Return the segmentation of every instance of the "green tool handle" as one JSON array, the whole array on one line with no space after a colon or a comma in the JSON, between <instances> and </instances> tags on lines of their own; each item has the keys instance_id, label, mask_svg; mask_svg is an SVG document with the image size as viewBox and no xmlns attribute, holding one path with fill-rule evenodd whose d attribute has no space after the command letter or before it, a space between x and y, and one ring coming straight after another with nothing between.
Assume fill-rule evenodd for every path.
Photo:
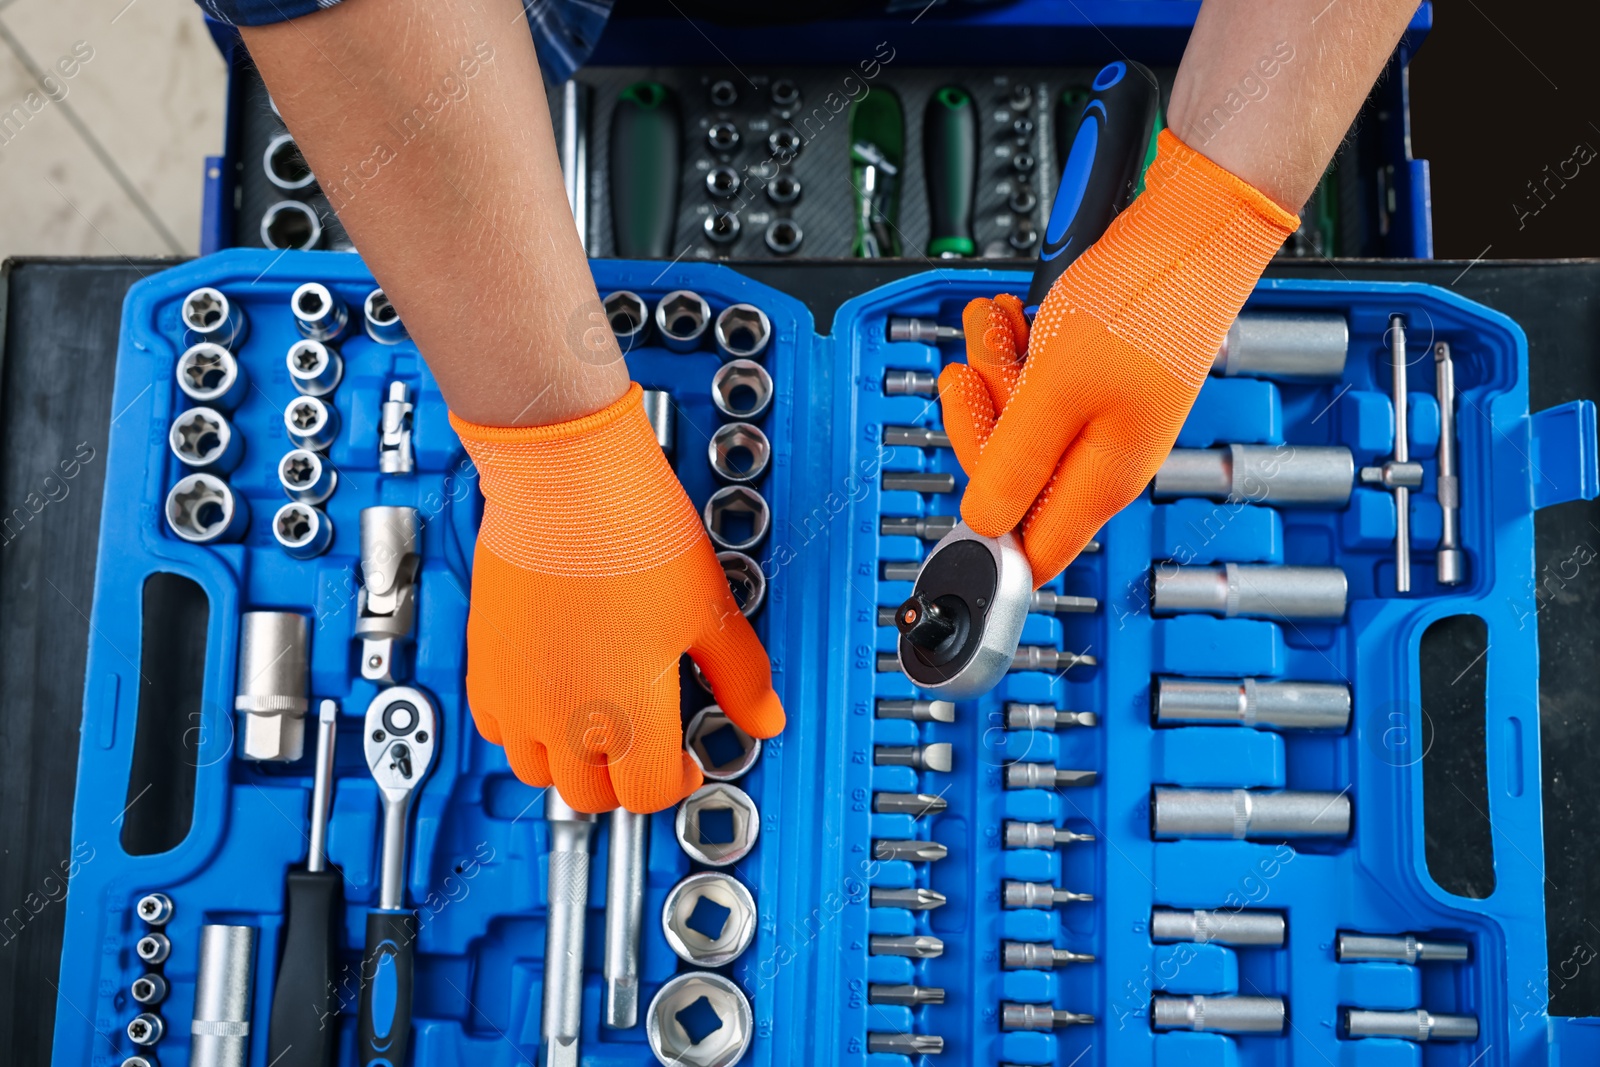
<instances>
[{"instance_id":1,"label":"green tool handle","mask_svg":"<svg viewBox=\"0 0 1600 1067\"><path fill-rule=\"evenodd\" d=\"M947 86L934 93L925 110L923 149L930 217L930 237L927 250L930 256L972 256L975 252L972 224L978 172L978 130L976 105L969 93L958 87Z\"/></svg>"}]
</instances>

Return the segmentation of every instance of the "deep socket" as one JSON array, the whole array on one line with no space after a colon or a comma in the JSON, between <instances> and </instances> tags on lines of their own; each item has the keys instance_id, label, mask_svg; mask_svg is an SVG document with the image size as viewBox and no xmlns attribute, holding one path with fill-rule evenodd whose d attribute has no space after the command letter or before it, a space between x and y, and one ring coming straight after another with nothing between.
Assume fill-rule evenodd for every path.
<instances>
[{"instance_id":1,"label":"deep socket","mask_svg":"<svg viewBox=\"0 0 1600 1067\"><path fill-rule=\"evenodd\" d=\"M642 393L642 405L658 444L667 455L671 456L675 440L675 433L672 398L670 393L664 390L644 389Z\"/></svg>"},{"instance_id":2,"label":"deep socket","mask_svg":"<svg viewBox=\"0 0 1600 1067\"><path fill-rule=\"evenodd\" d=\"M1436 493L1441 511L1441 532L1436 554L1436 578L1440 585L1456 585L1465 581L1465 558L1460 541L1460 507L1461 491L1458 470L1458 444L1456 438L1456 392L1453 360L1449 343L1442 341L1434 343L1436 378L1436 393L1440 414L1440 425L1437 461Z\"/></svg>"},{"instance_id":3,"label":"deep socket","mask_svg":"<svg viewBox=\"0 0 1600 1067\"><path fill-rule=\"evenodd\" d=\"M1348 325L1342 315L1331 313L1303 312L1251 312L1240 314L1231 325L1213 361L1212 373L1228 376L1272 377L1292 381L1334 380L1343 374L1348 346Z\"/></svg>"},{"instance_id":4,"label":"deep socket","mask_svg":"<svg viewBox=\"0 0 1600 1067\"><path fill-rule=\"evenodd\" d=\"M337 411L323 400L313 396L300 396L290 402L284 412L284 422L288 435L297 447L317 452L326 452L336 439L339 431L339 420Z\"/></svg>"},{"instance_id":5,"label":"deep socket","mask_svg":"<svg viewBox=\"0 0 1600 1067\"><path fill-rule=\"evenodd\" d=\"M697 293L687 290L675 290L664 295L656 306L655 325L664 347L676 353L692 352L701 349L712 320L709 304Z\"/></svg>"},{"instance_id":6,"label":"deep socket","mask_svg":"<svg viewBox=\"0 0 1600 1067\"><path fill-rule=\"evenodd\" d=\"M1281 507L1318 507L1338 509L1347 505L1356 477L1352 453L1347 447L1230 444L1224 447L1205 449L1173 449L1156 473L1151 494L1157 501L1185 497L1199 497Z\"/></svg>"},{"instance_id":7,"label":"deep socket","mask_svg":"<svg viewBox=\"0 0 1600 1067\"><path fill-rule=\"evenodd\" d=\"M1002 906L1007 909L1049 909L1061 904L1076 902L1093 902L1093 894L1074 892L1059 888L1047 882L1032 882L1016 880L1005 880L1002 884Z\"/></svg>"},{"instance_id":8,"label":"deep socket","mask_svg":"<svg viewBox=\"0 0 1600 1067\"><path fill-rule=\"evenodd\" d=\"M375 288L365 297L363 305L364 328L369 337L380 344L391 345L407 340L408 334L397 310L381 288Z\"/></svg>"},{"instance_id":9,"label":"deep socket","mask_svg":"<svg viewBox=\"0 0 1600 1067\"><path fill-rule=\"evenodd\" d=\"M1065 844L1095 841L1095 835L1054 826L1050 823L1006 820L1003 825L1003 841L1006 848L1054 849Z\"/></svg>"},{"instance_id":10,"label":"deep socket","mask_svg":"<svg viewBox=\"0 0 1600 1067\"><path fill-rule=\"evenodd\" d=\"M1234 681L1199 681L1176 678L1156 678L1154 687L1153 718L1157 725L1185 725L1197 723L1236 723L1244 726L1283 729L1343 730L1349 725L1352 703L1349 685L1290 681L1273 682L1247 678Z\"/></svg>"},{"instance_id":11,"label":"deep socket","mask_svg":"<svg viewBox=\"0 0 1600 1067\"><path fill-rule=\"evenodd\" d=\"M348 325L349 312L345 302L321 283L309 282L298 287L292 294L290 304L297 329L306 339L323 342L331 342L340 336Z\"/></svg>"},{"instance_id":12,"label":"deep socket","mask_svg":"<svg viewBox=\"0 0 1600 1067\"><path fill-rule=\"evenodd\" d=\"M1151 940L1157 942L1182 942L1187 941L1237 946L1281 946L1285 941L1286 924L1282 914L1268 911L1220 910L1183 910L1157 907L1152 910L1150 930Z\"/></svg>"},{"instance_id":13,"label":"deep socket","mask_svg":"<svg viewBox=\"0 0 1600 1067\"><path fill-rule=\"evenodd\" d=\"M1336 958L1341 962L1364 961L1385 961L1412 964L1438 961L1459 962L1469 959L1470 946L1464 942L1444 940L1422 940L1411 934L1387 936L1340 932L1336 945Z\"/></svg>"},{"instance_id":14,"label":"deep socket","mask_svg":"<svg viewBox=\"0 0 1600 1067\"><path fill-rule=\"evenodd\" d=\"M932 373L927 371L898 369L886 371L883 384L883 392L885 396L910 396L933 397L937 395L937 377Z\"/></svg>"},{"instance_id":15,"label":"deep socket","mask_svg":"<svg viewBox=\"0 0 1600 1067\"><path fill-rule=\"evenodd\" d=\"M1346 610L1349 581L1340 567L1225 564L1213 567L1176 567L1157 565L1153 579L1152 613L1163 614L1204 613L1227 617L1248 617L1287 621L1300 620L1341 620Z\"/></svg>"},{"instance_id":16,"label":"deep socket","mask_svg":"<svg viewBox=\"0 0 1600 1067\"><path fill-rule=\"evenodd\" d=\"M232 353L222 346L212 342L200 342L190 347L180 356L176 368L177 381L181 391L197 405L230 413L240 404L249 391L246 374Z\"/></svg>"},{"instance_id":17,"label":"deep socket","mask_svg":"<svg viewBox=\"0 0 1600 1067\"><path fill-rule=\"evenodd\" d=\"M1182 1030L1234 1034L1281 1033L1286 1025L1286 1008L1283 1000L1275 997L1253 996L1169 996L1157 995L1152 998L1151 1019L1155 1030Z\"/></svg>"},{"instance_id":18,"label":"deep socket","mask_svg":"<svg viewBox=\"0 0 1600 1067\"><path fill-rule=\"evenodd\" d=\"M1089 711L1069 711L1058 709L1050 705L1015 702L1009 702L1004 706L1007 730L1037 730L1054 731L1064 727L1092 727L1097 725L1097 714Z\"/></svg>"},{"instance_id":19,"label":"deep socket","mask_svg":"<svg viewBox=\"0 0 1600 1067\"><path fill-rule=\"evenodd\" d=\"M1050 970L1075 963L1093 963L1096 956L1057 948L1047 943L1011 941L1003 941L1002 946L1002 968L1008 970Z\"/></svg>"},{"instance_id":20,"label":"deep socket","mask_svg":"<svg viewBox=\"0 0 1600 1067\"><path fill-rule=\"evenodd\" d=\"M324 397L335 390L342 378L343 364L340 355L321 341L304 339L290 346L286 355L286 362L291 382L299 393L309 396Z\"/></svg>"},{"instance_id":21,"label":"deep socket","mask_svg":"<svg viewBox=\"0 0 1600 1067\"><path fill-rule=\"evenodd\" d=\"M191 1028L192 1042L189 1063L195 1067L246 1067L249 1053L252 991L255 958L256 928L248 926L206 925L201 927L201 939Z\"/></svg>"},{"instance_id":22,"label":"deep socket","mask_svg":"<svg viewBox=\"0 0 1600 1067\"><path fill-rule=\"evenodd\" d=\"M1217 838L1273 840L1307 837L1345 837L1349 833L1352 815L1350 800L1345 792L1226 789L1155 789L1152 794L1151 820L1153 836L1158 839L1195 838Z\"/></svg>"},{"instance_id":23,"label":"deep socket","mask_svg":"<svg viewBox=\"0 0 1600 1067\"><path fill-rule=\"evenodd\" d=\"M953 702L942 700L898 699L880 698L875 702L875 716L880 719L897 719L918 722L953 722L955 718L955 707Z\"/></svg>"},{"instance_id":24,"label":"deep socket","mask_svg":"<svg viewBox=\"0 0 1600 1067\"><path fill-rule=\"evenodd\" d=\"M1437 1014L1421 1009L1402 1011L1375 1011L1347 1008L1342 1011L1342 1029L1346 1037L1355 1038L1376 1037L1397 1039L1420 1043L1435 1041L1475 1041L1480 1033L1477 1017L1466 1015Z\"/></svg>"},{"instance_id":25,"label":"deep socket","mask_svg":"<svg viewBox=\"0 0 1600 1067\"><path fill-rule=\"evenodd\" d=\"M941 795L914 793L891 793L879 792L874 794L873 809L876 813L891 814L908 814L915 817L942 812L948 808L948 801Z\"/></svg>"}]
</instances>

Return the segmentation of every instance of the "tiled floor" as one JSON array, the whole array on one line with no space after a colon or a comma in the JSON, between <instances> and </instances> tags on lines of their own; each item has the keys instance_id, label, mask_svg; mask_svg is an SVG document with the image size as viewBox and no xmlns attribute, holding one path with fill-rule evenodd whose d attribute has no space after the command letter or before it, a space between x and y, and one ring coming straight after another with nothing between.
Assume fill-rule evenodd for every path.
<instances>
[{"instance_id":1,"label":"tiled floor","mask_svg":"<svg viewBox=\"0 0 1600 1067\"><path fill-rule=\"evenodd\" d=\"M198 245L204 156L221 151L226 71L193 0L0 0L0 203L0 257L22 254L121 256L194 253Z\"/></svg>"}]
</instances>

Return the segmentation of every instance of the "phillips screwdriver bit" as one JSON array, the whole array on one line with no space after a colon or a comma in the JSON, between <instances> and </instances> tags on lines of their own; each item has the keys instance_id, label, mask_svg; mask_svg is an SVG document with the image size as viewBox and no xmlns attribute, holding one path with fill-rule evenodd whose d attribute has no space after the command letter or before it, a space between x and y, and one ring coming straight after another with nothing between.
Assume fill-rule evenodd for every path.
<instances>
[{"instance_id":1,"label":"phillips screwdriver bit","mask_svg":"<svg viewBox=\"0 0 1600 1067\"><path fill-rule=\"evenodd\" d=\"M959 327L940 325L933 319L922 317L900 316L892 316L888 318L887 337L890 342L909 342L934 343L965 340L963 330Z\"/></svg>"},{"instance_id":2,"label":"phillips screwdriver bit","mask_svg":"<svg viewBox=\"0 0 1600 1067\"><path fill-rule=\"evenodd\" d=\"M940 938L930 935L874 935L869 938L869 953L873 955L886 955L922 959L938 957L944 952L944 943Z\"/></svg>"},{"instance_id":3,"label":"phillips screwdriver bit","mask_svg":"<svg viewBox=\"0 0 1600 1067\"><path fill-rule=\"evenodd\" d=\"M1078 770L1057 768L1051 764L1035 762L1024 762L1007 765L1004 786L1008 789L1052 789L1094 786L1098 780L1098 772L1090 770Z\"/></svg>"},{"instance_id":4,"label":"phillips screwdriver bit","mask_svg":"<svg viewBox=\"0 0 1600 1067\"><path fill-rule=\"evenodd\" d=\"M1024 848L1051 849L1066 844L1096 840L1094 835L1056 827L1049 823L1006 820L1003 829L1004 842L1006 848Z\"/></svg>"},{"instance_id":5,"label":"phillips screwdriver bit","mask_svg":"<svg viewBox=\"0 0 1600 1067\"><path fill-rule=\"evenodd\" d=\"M1094 612L1098 609L1099 601L1096 597L1063 595L1044 590L1035 590L1031 596L1029 612L1041 614L1058 614Z\"/></svg>"},{"instance_id":6,"label":"phillips screwdriver bit","mask_svg":"<svg viewBox=\"0 0 1600 1067\"><path fill-rule=\"evenodd\" d=\"M945 895L927 888L897 888L875 887L871 889L870 901L872 907L892 907L915 911L929 911L942 906L948 901Z\"/></svg>"},{"instance_id":7,"label":"phillips screwdriver bit","mask_svg":"<svg viewBox=\"0 0 1600 1067\"><path fill-rule=\"evenodd\" d=\"M1002 943L1002 964L1005 969L1047 970L1075 963L1090 963L1096 960L1095 955L1074 952L1064 949L1058 949L1047 943L1006 941Z\"/></svg>"},{"instance_id":8,"label":"phillips screwdriver bit","mask_svg":"<svg viewBox=\"0 0 1600 1067\"><path fill-rule=\"evenodd\" d=\"M931 862L944 858L948 853L948 849L945 845L934 842L914 839L880 839L873 842L875 858L881 860L903 860L909 862Z\"/></svg>"},{"instance_id":9,"label":"phillips screwdriver bit","mask_svg":"<svg viewBox=\"0 0 1600 1067\"><path fill-rule=\"evenodd\" d=\"M955 706L951 701L942 700L888 699L882 697L876 701L875 712L877 719L909 720L915 722L953 722L955 718ZM888 608L892 616L894 608ZM892 618L888 625L893 625Z\"/></svg>"},{"instance_id":10,"label":"phillips screwdriver bit","mask_svg":"<svg viewBox=\"0 0 1600 1067\"><path fill-rule=\"evenodd\" d=\"M894 535L914 536L925 540L938 541L951 532L959 520L957 516L931 515L926 517L906 516L880 516L879 535L889 536Z\"/></svg>"},{"instance_id":11,"label":"phillips screwdriver bit","mask_svg":"<svg viewBox=\"0 0 1600 1067\"><path fill-rule=\"evenodd\" d=\"M1005 708L1007 729L1018 730L1027 729L1053 731L1063 727L1085 726L1090 727L1097 725L1096 713L1088 711L1069 711L1056 708L1050 705L1016 702L1007 702Z\"/></svg>"},{"instance_id":12,"label":"phillips screwdriver bit","mask_svg":"<svg viewBox=\"0 0 1600 1067\"><path fill-rule=\"evenodd\" d=\"M1093 894L1073 892L1055 887L1047 882L1032 882L1013 880L1005 880L1002 885L1002 906L1008 909L1048 909L1060 904L1072 902L1093 902Z\"/></svg>"},{"instance_id":13,"label":"phillips screwdriver bit","mask_svg":"<svg viewBox=\"0 0 1600 1067\"><path fill-rule=\"evenodd\" d=\"M914 1058L921 1056L941 1054L944 1050L944 1039L936 1035L868 1032L868 1051L872 1053L896 1054Z\"/></svg>"},{"instance_id":14,"label":"phillips screwdriver bit","mask_svg":"<svg viewBox=\"0 0 1600 1067\"><path fill-rule=\"evenodd\" d=\"M950 439L944 429L919 426L906 426L884 425L882 433L882 444L890 446L909 446L931 448L950 448Z\"/></svg>"},{"instance_id":15,"label":"phillips screwdriver bit","mask_svg":"<svg viewBox=\"0 0 1600 1067\"><path fill-rule=\"evenodd\" d=\"M948 802L943 796L931 794L901 793L878 793L874 795L873 811L883 814L908 814L915 817L942 812L948 808Z\"/></svg>"},{"instance_id":16,"label":"phillips screwdriver bit","mask_svg":"<svg viewBox=\"0 0 1600 1067\"><path fill-rule=\"evenodd\" d=\"M1094 1025L1095 1017L1091 1014L1076 1013L1053 1008L1050 1004L1019 1003L1005 1002L1002 1006L1001 1029L1009 1031L1021 1030L1046 1031L1073 1025Z\"/></svg>"},{"instance_id":17,"label":"phillips screwdriver bit","mask_svg":"<svg viewBox=\"0 0 1600 1067\"><path fill-rule=\"evenodd\" d=\"M881 766L902 766L924 771L949 772L953 764L953 746L949 743L942 742L934 744L894 746L882 745L874 747L874 764Z\"/></svg>"},{"instance_id":18,"label":"phillips screwdriver bit","mask_svg":"<svg viewBox=\"0 0 1600 1067\"><path fill-rule=\"evenodd\" d=\"M945 1003L945 990L940 987L931 987L908 985L870 984L868 988L868 1004L894 1005L914 1008L929 1004L936 1005Z\"/></svg>"},{"instance_id":19,"label":"phillips screwdriver bit","mask_svg":"<svg viewBox=\"0 0 1600 1067\"><path fill-rule=\"evenodd\" d=\"M1025 645L1019 647L1013 658L1011 671L1040 671L1055 672L1064 671L1076 666L1097 666L1098 660L1088 653L1075 653L1046 646Z\"/></svg>"}]
</instances>

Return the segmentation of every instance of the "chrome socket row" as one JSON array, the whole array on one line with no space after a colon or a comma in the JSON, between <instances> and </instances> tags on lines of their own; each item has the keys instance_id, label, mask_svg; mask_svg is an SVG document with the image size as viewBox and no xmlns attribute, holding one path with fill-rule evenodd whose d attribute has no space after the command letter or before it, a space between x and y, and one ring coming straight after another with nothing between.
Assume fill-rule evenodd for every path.
<instances>
[{"instance_id":1,"label":"chrome socket row","mask_svg":"<svg viewBox=\"0 0 1600 1067\"><path fill-rule=\"evenodd\" d=\"M169 983L160 969L171 954L171 944L164 929L173 916L174 906L170 896L160 891L144 894L136 903L134 909L136 916L150 928L135 942L134 954L148 969L130 983L129 996L141 1011L127 1024L125 1032L130 1042L141 1048L151 1048L160 1042L165 1035L165 1023L158 1010L170 991ZM128 1058L136 1065L151 1061L137 1054Z\"/></svg>"},{"instance_id":2,"label":"chrome socket row","mask_svg":"<svg viewBox=\"0 0 1600 1067\"><path fill-rule=\"evenodd\" d=\"M608 293L602 300L602 310L618 344L624 354L646 343L654 332L663 348L676 353L690 353L703 350L709 337L723 361L761 359L771 341L771 322L763 311L751 304L742 303L729 306L713 318L709 303L698 293L688 290L676 290L663 295L652 313L646 299L629 289Z\"/></svg>"}]
</instances>

